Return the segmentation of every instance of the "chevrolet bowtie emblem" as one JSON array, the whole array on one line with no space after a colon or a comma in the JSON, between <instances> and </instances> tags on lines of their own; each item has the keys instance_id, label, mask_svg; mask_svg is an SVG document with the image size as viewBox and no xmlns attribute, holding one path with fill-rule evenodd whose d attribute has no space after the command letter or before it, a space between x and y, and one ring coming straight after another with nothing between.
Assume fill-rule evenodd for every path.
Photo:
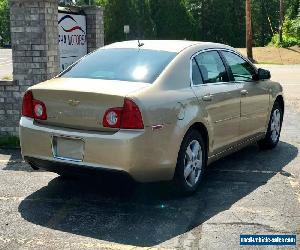
<instances>
[{"instance_id":1,"label":"chevrolet bowtie emblem","mask_svg":"<svg viewBox=\"0 0 300 250\"><path fill-rule=\"evenodd\" d=\"M68 104L72 106L76 106L80 104L80 101L74 100L68 100Z\"/></svg>"}]
</instances>

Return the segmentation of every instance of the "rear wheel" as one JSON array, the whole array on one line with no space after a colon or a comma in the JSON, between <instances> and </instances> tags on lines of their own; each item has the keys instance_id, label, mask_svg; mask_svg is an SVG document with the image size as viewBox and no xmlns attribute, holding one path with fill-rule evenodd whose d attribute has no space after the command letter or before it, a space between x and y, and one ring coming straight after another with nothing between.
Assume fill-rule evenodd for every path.
<instances>
[{"instance_id":1,"label":"rear wheel","mask_svg":"<svg viewBox=\"0 0 300 250\"><path fill-rule=\"evenodd\" d=\"M201 181L206 164L206 149L204 141L201 134L195 130L190 130L186 135L183 140L178 156L176 170L174 179L174 183L178 191L186 194L191 193L195 191L199 185Z\"/></svg>"},{"instance_id":2,"label":"rear wheel","mask_svg":"<svg viewBox=\"0 0 300 250\"><path fill-rule=\"evenodd\" d=\"M270 119L267 132L265 138L258 142L258 146L259 145L261 149L272 149L276 147L279 141L280 137L281 130L283 117L283 113L282 108L278 102L275 102L272 110Z\"/></svg>"}]
</instances>

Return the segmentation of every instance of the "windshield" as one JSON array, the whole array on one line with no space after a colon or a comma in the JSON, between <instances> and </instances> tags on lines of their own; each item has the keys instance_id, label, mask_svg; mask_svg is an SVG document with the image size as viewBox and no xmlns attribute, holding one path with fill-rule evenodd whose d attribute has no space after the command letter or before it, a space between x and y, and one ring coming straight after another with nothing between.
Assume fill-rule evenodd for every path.
<instances>
[{"instance_id":1,"label":"windshield","mask_svg":"<svg viewBox=\"0 0 300 250\"><path fill-rule=\"evenodd\" d=\"M114 80L153 83L158 76L176 55L176 53L172 52L141 49L132 49L101 49L85 57L62 74L61 77L72 78L86 78L99 79Z\"/></svg>"}]
</instances>

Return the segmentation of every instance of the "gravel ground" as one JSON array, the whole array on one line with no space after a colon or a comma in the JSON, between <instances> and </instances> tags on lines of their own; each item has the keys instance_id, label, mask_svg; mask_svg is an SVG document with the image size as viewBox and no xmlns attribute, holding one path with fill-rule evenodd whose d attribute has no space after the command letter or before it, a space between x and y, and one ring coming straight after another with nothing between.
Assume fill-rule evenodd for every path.
<instances>
[{"instance_id":1,"label":"gravel ground","mask_svg":"<svg viewBox=\"0 0 300 250\"><path fill-rule=\"evenodd\" d=\"M273 66L263 65L271 70L274 78L283 81L287 105L280 145L274 151L260 151L256 145L250 146L213 164L207 172L205 180L196 194L189 197L177 197L163 184L140 185L132 188L128 181L114 177L103 180L96 179L74 180L67 180L52 173L40 171L34 172L22 161L19 150L0 150L0 249L137 249L141 247L150 248L181 249L239 249L239 234L297 234L299 248L300 228L300 159L298 155L300 147L300 110L298 109L300 102L300 66Z\"/></svg>"}]
</instances>

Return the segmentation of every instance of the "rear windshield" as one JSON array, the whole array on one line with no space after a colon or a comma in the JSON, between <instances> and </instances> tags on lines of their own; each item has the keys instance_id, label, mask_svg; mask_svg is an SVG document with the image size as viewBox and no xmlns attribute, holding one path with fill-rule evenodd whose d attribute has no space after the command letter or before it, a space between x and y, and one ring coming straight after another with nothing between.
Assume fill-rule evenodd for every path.
<instances>
[{"instance_id":1,"label":"rear windshield","mask_svg":"<svg viewBox=\"0 0 300 250\"><path fill-rule=\"evenodd\" d=\"M73 78L88 78L97 79L116 80L125 81L153 83L163 70L177 54L173 52L139 49L130 49L100 49L85 57L76 64L71 67L64 72L60 77Z\"/></svg>"}]
</instances>

